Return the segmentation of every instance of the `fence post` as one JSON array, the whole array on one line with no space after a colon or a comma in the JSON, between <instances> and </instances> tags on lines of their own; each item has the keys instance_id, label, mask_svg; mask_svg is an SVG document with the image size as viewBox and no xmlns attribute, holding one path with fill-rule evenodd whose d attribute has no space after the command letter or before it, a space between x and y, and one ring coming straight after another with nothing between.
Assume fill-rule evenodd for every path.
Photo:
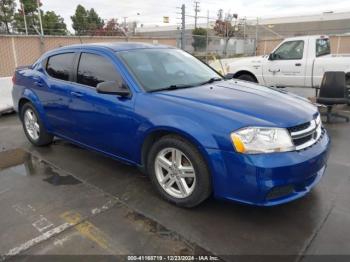
<instances>
[{"instance_id":1,"label":"fence post","mask_svg":"<svg viewBox=\"0 0 350 262\"><path fill-rule=\"evenodd\" d=\"M206 31L207 29L206 34L206 63L208 63L208 53L209 37L209 10L207 10L207 27Z\"/></svg>"},{"instance_id":2,"label":"fence post","mask_svg":"<svg viewBox=\"0 0 350 262\"><path fill-rule=\"evenodd\" d=\"M45 51L44 36L42 35L40 35L40 52L42 55Z\"/></svg>"},{"instance_id":3,"label":"fence post","mask_svg":"<svg viewBox=\"0 0 350 262\"><path fill-rule=\"evenodd\" d=\"M18 67L17 53L16 50L14 36L11 36L12 48L12 52L13 54L15 67Z\"/></svg>"},{"instance_id":4,"label":"fence post","mask_svg":"<svg viewBox=\"0 0 350 262\"><path fill-rule=\"evenodd\" d=\"M338 56L340 47L341 38L342 37L338 36L337 47L336 53Z\"/></svg>"}]
</instances>

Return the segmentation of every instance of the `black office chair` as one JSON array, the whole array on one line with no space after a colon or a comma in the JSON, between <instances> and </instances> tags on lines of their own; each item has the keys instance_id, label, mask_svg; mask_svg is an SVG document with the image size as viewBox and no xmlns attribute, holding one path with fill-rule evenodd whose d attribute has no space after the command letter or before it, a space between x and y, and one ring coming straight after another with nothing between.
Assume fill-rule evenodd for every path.
<instances>
[{"instance_id":1,"label":"black office chair","mask_svg":"<svg viewBox=\"0 0 350 262\"><path fill-rule=\"evenodd\" d=\"M343 104L345 105L349 103L348 97L348 90L346 84L346 78L344 72L325 72L322 81L320 88L319 96L317 98L317 103L324 104L327 108L327 112L321 114L327 116L327 122L330 123L333 116L335 117L343 119L347 122L349 122L349 117L332 112L333 106Z\"/></svg>"}]
</instances>

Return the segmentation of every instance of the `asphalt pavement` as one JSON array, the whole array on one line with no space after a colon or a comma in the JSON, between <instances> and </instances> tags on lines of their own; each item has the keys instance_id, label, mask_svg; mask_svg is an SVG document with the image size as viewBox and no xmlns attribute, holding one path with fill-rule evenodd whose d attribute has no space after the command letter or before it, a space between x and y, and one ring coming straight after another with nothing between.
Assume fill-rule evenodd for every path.
<instances>
[{"instance_id":1,"label":"asphalt pavement","mask_svg":"<svg viewBox=\"0 0 350 262\"><path fill-rule=\"evenodd\" d=\"M212 255L228 261L234 261L238 258L249 258L253 261L258 261L254 255L266 255L283 256L283 261L306 261L316 257L308 255L350 255L350 123L340 123L325 125L332 139L330 158L325 175L317 187L305 197L296 201L276 207L255 207L212 199L193 209L183 209L163 201L152 188L149 180L134 167L128 166L100 154L83 149L62 140L57 140L49 147L33 147L25 138L20 122L15 114L0 117L0 255L37 255L105 254L122 255L134 254L163 255Z\"/></svg>"}]
</instances>

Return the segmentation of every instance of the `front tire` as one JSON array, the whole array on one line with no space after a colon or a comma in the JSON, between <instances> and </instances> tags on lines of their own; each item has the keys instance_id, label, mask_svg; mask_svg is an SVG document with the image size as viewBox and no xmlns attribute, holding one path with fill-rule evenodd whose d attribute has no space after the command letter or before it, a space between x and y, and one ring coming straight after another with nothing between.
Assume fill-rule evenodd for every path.
<instances>
[{"instance_id":1,"label":"front tire","mask_svg":"<svg viewBox=\"0 0 350 262\"><path fill-rule=\"evenodd\" d=\"M43 146L51 144L53 140L53 135L49 134L46 130L46 129L41 120L37 111L34 106L30 103L28 102L22 106L20 114L24 131L27 138L33 145L38 146Z\"/></svg>"},{"instance_id":2,"label":"front tire","mask_svg":"<svg viewBox=\"0 0 350 262\"><path fill-rule=\"evenodd\" d=\"M193 207L198 205L209 197L211 193L211 180L209 171L205 161L197 148L181 137L173 135L169 135L162 138L153 145L148 155L147 168L152 184L164 199L176 205L184 207Z\"/></svg>"}]
</instances>

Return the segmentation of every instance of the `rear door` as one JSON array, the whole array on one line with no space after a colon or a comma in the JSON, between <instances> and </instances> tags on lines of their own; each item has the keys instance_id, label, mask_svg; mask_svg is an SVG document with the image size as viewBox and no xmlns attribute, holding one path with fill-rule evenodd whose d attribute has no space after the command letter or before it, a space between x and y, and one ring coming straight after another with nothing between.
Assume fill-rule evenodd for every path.
<instances>
[{"instance_id":1,"label":"rear door","mask_svg":"<svg viewBox=\"0 0 350 262\"><path fill-rule=\"evenodd\" d=\"M52 127L55 134L71 138L74 132L73 128L74 124L69 116L68 105L71 97L70 92L74 85L72 81L73 76L72 72L77 53L71 52L61 53L49 56L45 64L45 73L42 80L35 83L41 86L40 98L42 102L46 113L47 119Z\"/></svg>"},{"instance_id":2,"label":"rear door","mask_svg":"<svg viewBox=\"0 0 350 262\"><path fill-rule=\"evenodd\" d=\"M264 79L267 86L304 86L305 84L306 57L306 48L304 40L293 40L282 43L274 52L274 60L267 60L263 70Z\"/></svg>"}]
</instances>

